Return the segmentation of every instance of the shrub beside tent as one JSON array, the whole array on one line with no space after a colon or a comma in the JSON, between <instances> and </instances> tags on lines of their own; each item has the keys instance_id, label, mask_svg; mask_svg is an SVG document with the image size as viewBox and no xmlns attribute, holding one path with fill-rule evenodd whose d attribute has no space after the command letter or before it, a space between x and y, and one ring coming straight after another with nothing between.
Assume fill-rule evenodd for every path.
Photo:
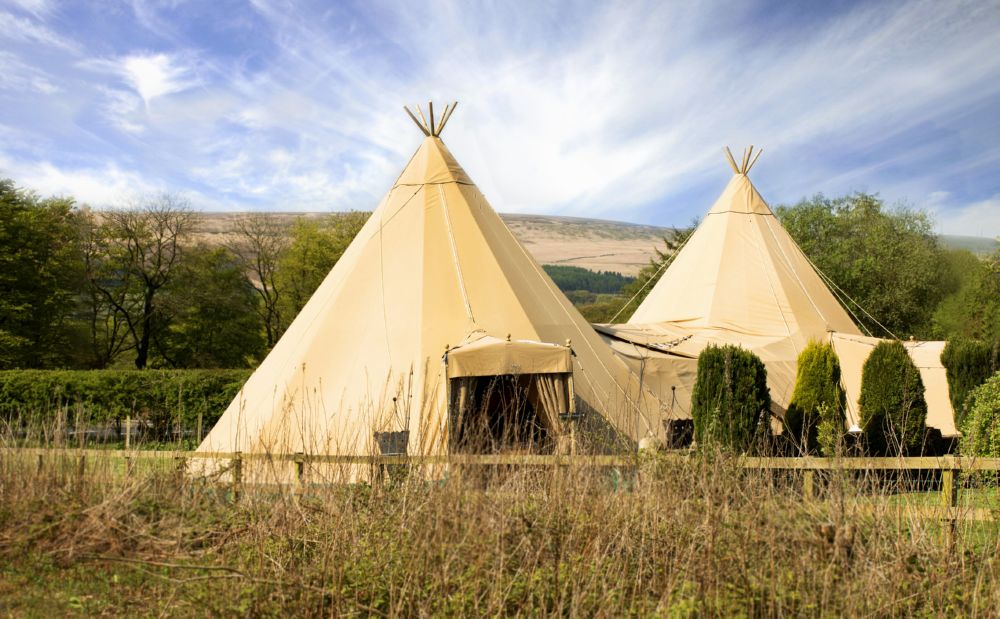
<instances>
[{"instance_id":1,"label":"shrub beside tent","mask_svg":"<svg viewBox=\"0 0 1000 619\"><path fill-rule=\"evenodd\" d=\"M870 454L878 456L919 455L925 441L927 405L924 395L925 389L918 370L901 342L895 340L878 343L864 364L859 405L863 438Z\"/></svg>"},{"instance_id":2,"label":"shrub beside tent","mask_svg":"<svg viewBox=\"0 0 1000 619\"><path fill-rule=\"evenodd\" d=\"M1000 457L1000 372L997 372L984 383L972 391L967 400L966 414L963 422L960 449L963 456Z\"/></svg>"},{"instance_id":3,"label":"shrub beside tent","mask_svg":"<svg viewBox=\"0 0 1000 619\"><path fill-rule=\"evenodd\" d=\"M1000 370L1000 342L993 343L976 340L959 339L948 342L941 355L941 360L946 369L951 401L956 415L956 423L961 425L966 411L966 400L971 392Z\"/></svg>"},{"instance_id":4,"label":"shrub beside tent","mask_svg":"<svg viewBox=\"0 0 1000 619\"><path fill-rule=\"evenodd\" d=\"M784 421L785 429L796 453L809 454L819 451L826 456L833 456L846 431L845 404L845 394L840 384L841 372L839 361L831 345L815 341L807 345L798 358L796 384Z\"/></svg>"},{"instance_id":5,"label":"shrub beside tent","mask_svg":"<svg viewBox=\"0 0 1000 619\"><path fill-rule=\"evenodd\" d=\"M767 375L763 362L751 352L735 346L709 346L699 355L697 375L692 398L692 410L695 439L699 445L715 445L745 453L770 437L770 396L767 384Z\"/></svg>"}]
</instances>

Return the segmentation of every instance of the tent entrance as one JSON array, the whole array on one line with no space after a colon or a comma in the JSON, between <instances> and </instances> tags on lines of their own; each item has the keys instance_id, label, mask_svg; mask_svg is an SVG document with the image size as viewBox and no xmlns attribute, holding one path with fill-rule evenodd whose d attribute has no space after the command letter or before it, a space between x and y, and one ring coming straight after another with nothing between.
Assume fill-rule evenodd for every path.
<instances>
[{"instance_id":1,"label":"tent entrance","mask_svg":"<svg viewBox=\"0 0 1000 619\"><path fill-rule=\"evenodd\" d=\"M562 419L569 411L571 382L568 374L536 374L463 377L450 379L451 402L449 407L450 449L453 453L490 453L509 452L552 453L562 433Z\"/></svg>"},{"instance_id":2,"label":"tent entrance","mask_svg":"<svg viewBox=\"0 0 1000 619\"><path fill-rule=\"evenodd\" d=\"M574 409L572 354L570 347L532 341L513 341L481 336L478 340L449 350L444 359L448 378L448 404L449 450L454 453L493 453L509 451L543 453L552 453L565 435L563 419L570 417Z\"/></svg>"}]
</instances>

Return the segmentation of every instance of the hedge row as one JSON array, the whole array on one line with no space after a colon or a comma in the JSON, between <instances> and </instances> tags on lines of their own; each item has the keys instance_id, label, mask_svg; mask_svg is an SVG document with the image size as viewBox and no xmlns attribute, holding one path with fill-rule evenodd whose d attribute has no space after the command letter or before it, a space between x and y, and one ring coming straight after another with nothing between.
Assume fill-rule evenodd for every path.
<instances>
[{"instance_id":1,"label":"hedge row","mask_svg":"<svg viewBox=\"0 0 1000 619\"><path fill-rule=\"evenodd\" d=\"M194 428L200 413L206 430L214 424L250 375L251 370L16 370L0 371L0 418L22 425L53 422L64 411L68 423L75 424L78 418L82 424L103 423L122 420L127 416L146 422L158 430L178 424L186 428Z\"/></svg>"}]
</instances>

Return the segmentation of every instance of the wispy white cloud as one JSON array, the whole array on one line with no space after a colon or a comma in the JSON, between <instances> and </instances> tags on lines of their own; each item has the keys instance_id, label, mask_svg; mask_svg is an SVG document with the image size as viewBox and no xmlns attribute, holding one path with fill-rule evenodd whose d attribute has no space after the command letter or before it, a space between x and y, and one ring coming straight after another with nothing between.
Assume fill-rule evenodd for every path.
<instances>
[{"instance_id":1,"label":"wispy white cloud","mask_svg":"<svg viewBox=\"0 0 1000 619\"><path fill-rule=\"evenodd\" d=\"M58 33L52 30L36 19L18 16L6 11L0 11L0 39L5 39L22 42L40 44L47 47L69 52L78 52L78 47L69 36L63 33Z\"/></svg>"},{"instance_id":2,"label":"wispy white cloud","mask_svg":"<svg viewBox=\"0 0 1000 619\"><path fill-rule=\"evenodd\" d=\"M1000 193L986 199L967 204L956 204L950 192L932 192L920 206L931 212L935 216L938 232L948 234L1000 238Z\"/></svg>"},{"instance_id":3,"label":"wispy white cloud","mask_svg":"<svg viewBox=\"0 0 1000 619\"><path fill-rule=\"evenodd\" d=\"M15 160L0 152L0 176L16 178L22 186L41 188L48 194L69 196L75 198L78 202L99 207L113 205L122 201L124 197L138 192L148 193L166 188L150 182L139 174L126 170L113 163L109 163L96 167L77 167L57 166L48 161L32 162L27 163Z\"/></svg>"},{"instance_id":4,"label":"wispy white cloud","mask_svg":"<svg viewBox=\"0 0 1000 619\"><path fill-rule=\"evenodd\" d=\"M442 1L430 7L405 3L315 4L252 0L246 12L211 21L191 12L205 5L135 3L135 21L148 38L112 52L87 50L103 60L77 62L77 71L97 75L90 104L119 135L100 133L112 145L102 156L134 174L204 191L208 202L276 208L371 208L421 139L399 108L404 102L459 99L461 105L443 137L498 210L559 213L665 223L685 222L708 206L726 179L721 146L764 145L766 152L754 175L772 202L790 201L821 190L831 195L861 188L918 204L932 191L955 191L975 169L974 201L998 194L1000 186L981 172L1000 160L1000 121L983 112L1000 103L1000 6L979 2L862 3L820 16L748 3L633 3L605 6L582 3L507 4ZM950 201L940 205L939 218L963 207ZM202 33L204 25L227 29Z\"/></svg>"},{"instance_id":5,"label":"wispy white cloud","mask_svg":"<svg viewBox=\"0 0 1000 619\"><path fill-rule=\"evenodd\" d=\"M54 82L54 78L46 72L26 63L14 54L0 50L0 75L3 75L3 79L0 83L0 90L15 91L29 90L45 95L53 95L61 90Z\"/></svg>"}]
</instances>

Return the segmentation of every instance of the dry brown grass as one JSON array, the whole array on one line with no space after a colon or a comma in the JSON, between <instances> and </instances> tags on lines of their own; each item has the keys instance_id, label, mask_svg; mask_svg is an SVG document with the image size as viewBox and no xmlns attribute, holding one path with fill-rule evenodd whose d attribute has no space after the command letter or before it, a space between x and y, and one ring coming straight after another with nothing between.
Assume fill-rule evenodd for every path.
<instances>
[{"instance_id":1,"label":"dry brown grass","mask_svg":"<svg viewBox=\"0 0 1000 619\"><path fill-rule=\"evenodd\" d=\"M445 481L410 480L396 484L310 487L299 497L288 487L249 487L237 503L227 488L183 478L170 470L138 470L128 479L110 463L91 462L81 478L74 460L49 459L40 472L35 461L6 457L0 469L0 575L0 611L16 615L113 614L189 616L330 615L494 616L498 615L819 616L991 616L1000 605L1000 573L993 557L998 551L995 525L960 523L953 547L946 544L939 522L905 515L871 495L888 492L883 479L836 476L823 479L823 500L803 503L794 477L740 469L735 460L718 454L665 463L650 458L633 471L587 468L554 470L494 468L453 471Z\"/></svg>"}]
</instances>

